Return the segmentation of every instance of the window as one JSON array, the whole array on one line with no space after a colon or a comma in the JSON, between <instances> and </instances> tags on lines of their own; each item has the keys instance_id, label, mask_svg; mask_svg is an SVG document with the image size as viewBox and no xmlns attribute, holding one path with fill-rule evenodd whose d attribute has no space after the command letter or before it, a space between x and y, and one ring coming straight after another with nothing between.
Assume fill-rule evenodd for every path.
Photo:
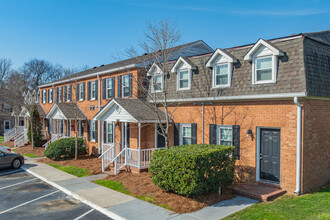
<instances>
[{"instance_id":1,"label":"window","mask_svg":"<svg viewBox=\"0 0 330 220\"><path fill-rule=\"evenodd\" d=\"M130 95L129 75L123 75L122 80L122 97L129 97Z\"/></svg>"},{"instance_id":2,"label":"window","mask_svg":"<svg viewBox=\"0 0 330 220\"><path fill-rule=\"evenodd\" d=\"M82 101L84 96L84 90L83 83L82 83L80 84L79 85L79 100Z\"/></svg>"},{"instance_id":3,"label":"window","mask_svg":"<svg viewBox=\"0 0 330 220\"><path fill-rule=\"evenodd\" d=\"M49 92L49 103L52 103L53 101L53 89L50 89Z\"/></svg>"},{"instance_id":4,"label":"window","mask_svg":"<svg viewBox=\"0 0 330 220\"><path fill-rule=\"evenodd\" d=\"M96 83L97 82L93 81L91 83L91 95L90 93L91 100L95 100L96 96Z\"/></svg>"},{"instance_id":5,"label":"window","mask_svg":"<svg viewBox=\"0 0 330 220\"><path fill-rule=\"evenodd\" d=\"M224 64L220 64L216 65L213 69L214 77L213 81L214 83L213 87L216 87L229 86L229 72L228 63Z\"/></svg>"},{"instance_id":6,"label":"window","mask_svg":"<svg viewBox=\"0 0 330 220\"><path fill-rule=\"evenodd\" d=\"M84 133L84 122L83 121L79 121L79 137L83 137Z\"/></svg>"},{"instance_id":7,"label":"window","mask_svg":"<svg viewBox=\"0 0 330 220\"><path fill-rule=\"evenodd\" d=\"M91 105L90 107L90 111L95 111L95 105Z\"/></svg>"},{"instance_id":8,"label":"window","mask_svg":"<svg viewBox=\"0 0 330 220\"><path fill-rule=\"evenodd\" d=\"M269 81L273 81L273 77L272 62L272 57L264 57L260 58L256 58L255 71L255 81L258 82Z\"/></svg>"},{"instance_id":9,"label":"window","mask_svg":"<svg viewBox=\"0 0 330 220\"><path fill-rule=\"evenodd\" d=\"M5 133L6 131L11 129L11 121L7 120L4 120L4 129Z\"/></svg>"},{"instance_id":10,"label":"window","mask_svg":"<svg viewBox=\"0 0 330 220\"><path fill-rule=\"evenodd\" d=\"M60 122L59 125L59 133L63 135L64 133L64 121L62 120L58 121Z\"/></svg>"},{"instance_id":11,"label":"window","mask_svg":"<svg viewBox=\"0 0 330 220\"><path fill-rule=\"evenodd\" d=\"M188 144L192 144L192 129L190 124L184 125L186 124L182 124L182 133L181 131L182 135L181 134L182 138L182 143L180 144L184 145Z\"/></svg>"},{"instance_id":12,"label":"window","mask_svg":"<svg viewBox=\"0 0 330 220\"><path fill-rule=\"evenodd\" d=\"M107 143L113 143L113 124L111 122L107 122Z\"/></svg>"},{"instance_id":13,"label":"window","mask_svg":"<svg viewBox=\"0 0 330 220\"><path fill-rule=\"evenodd\" d=\"M66 131L67 133L67 137L71 137L71 122L72 121L68 120L66 125L67 125Z\"/></svg>"},{"instance_id":14,"label":"window","mask_svg":"<svg viewBox=\"0 0 330 220\"><path fill-rule=\"evenodd\" d=\"M66 98L67 102L71 101L71 86L69 85L68 84L66 88L67 92L66 96L68 96Z\"/></svg>"},{"instance_id":15,"label":"window","mask_svg":"<svg viewBox=\"0 0 330 220\"><path fill-rule=\"evenodd\" d=\"M10 104L3 104L3 110L8 112L12 112L12 108Z\"/></svg>"},{"instance_id":16,"label":"window","mask_svg":"<svg viewBox=\"0 0 330 220\"><path fill-rule=\"evenodd\" d=\"M108 78L107 80L106 78L106 95L107 99L109 99L113 97L114 97L113 90L114 92L113 87L114 87L112 78Z\"/></svg>"},{"instance_id":17,"label":"window","mask_svg":"<svg viewBox=\"0 0 330 220\"><path fill-rule=\"evenodd\" d=\"M179 88L177 89L181 90L185 89L189 89L190 85L189 87L190 83L189 72L188 70L181 70L179 73Z\"/></svg>"},{"instance_id":18,"label":"window","mask_svg":"<svg viewBox=\"0 0 330 220\"><path fill-rule=\"evenodd\" d=\"M29 103L32 103L32 96L29 96Z\"/></svg>"},{"instance_id":19,"label":"window","mask_svg":"<svg viewBox=\"0 0 330 220\"><path fill-rule=\"evenodd\" d=\"M59 102L62 102L63 98L63 93L62 88L64 87L58 87L59 89L59 94L58 92L59 96Z\"/></svg>"},{"instance_id":20,"label":"window","mask_svg":"<svg viewBox=\"0 0 330 220\"><path fill-rule=\"evenodd\" d=\"M218 136L217 140L217 144L220 145L233 146L233 131L232 126L218 126L217 136Z\"/></svg>"},{"instance_id":21,"label":"window","mask_svg":"<svg viewBox=\"0 0 330 220\"><path fill-rule=\"evenodd\" d=\"M46 103L46 90L41 91L43 92L43 101L41 102Z\"/></svg>"},{"instance_id":22,"label":"window","mask_svg":"<svg viewBox=\"0 0 330 220\"><path fill-rule=\"evenodd\" d=\"M91 140L94 141L96 140L97 136L97 121L91 121Z\"/></svg>"},{"instance_id":23,"label":"window","mask_svg":"<svg viewBox=\"0 0 330 220\"><path fill-rule=\"evenodd\" d=\"M160 91L163 89L163 79L161 74L158 73L154 75L152 83L153 83L153 89L155 92Z\"/></svg>"}]
</instances>

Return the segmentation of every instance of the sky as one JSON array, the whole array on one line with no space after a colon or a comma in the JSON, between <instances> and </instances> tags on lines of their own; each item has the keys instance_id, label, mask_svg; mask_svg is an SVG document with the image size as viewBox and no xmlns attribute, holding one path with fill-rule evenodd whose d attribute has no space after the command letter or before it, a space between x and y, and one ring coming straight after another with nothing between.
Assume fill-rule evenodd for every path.
<instances>
[{"instance_id":1,"label":"sky","mask_svg":"<svg viewBox=\"0 0 330 220\"><path fill-rule=\"evenodd\" d=\"M302 33L326 30L330 30L330 0L245 0L203 0L168 0L164 1L156 0L56 0L0 0L0 57L10 58L17 69L32 58L44 59L56 64L60 64L67 67L81 67L86 65L92 67L117 61L118 57L125 58L125 50L132 45L136 48L139 41L143 40L146 23L155 23L165 19L175 22L182 35L181 43L202 40L214 49L232 47L256 42L260 38L269 39Z\"/></svg>"}]
</instances>

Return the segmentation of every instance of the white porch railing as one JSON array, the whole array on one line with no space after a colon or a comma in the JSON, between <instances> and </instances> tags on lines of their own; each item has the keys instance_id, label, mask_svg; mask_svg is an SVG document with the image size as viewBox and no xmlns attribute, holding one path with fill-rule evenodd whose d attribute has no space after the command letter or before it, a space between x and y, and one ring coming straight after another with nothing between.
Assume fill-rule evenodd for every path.
<instances>
[{"instance_id":1,"label":"white porch railing","mask_svg":"<svg viewBox=\"0 0 330 220\"><path fill-rule=\"evenodd\" d=\"M28 130L23 130L23 133L22 133L15 137L18 137L14 139L14 147L20 147L27 143L28 142L27 131Z\"/></svg>"},{"instance_id":2,"label":"white porch railing","mask_svg":"<svg viewBox=\"0 0 330 220\"><path fill-rule=\"evenodd\" d=\"M155 148L149 149L140 149L142 150L127 148L126 151L127 158L126 161L128 166L134 167L139 169L148 168L151 157L151 153L155 150Z\"/></svg>"},{"instance_id":3,"label":"white porch railing","mask_svg":"<svg viewBox=\"0 0 330 220\"><path fill-rule=\"evenodd\" d=\"M18 128L15 127L9 130L4 133L4 142L8 142L10 140L15 137L16 133L16 129Z\"/></svg>"},{"instance_id":4,"label":"white porch railing","mask_svg":"<svg viewBox=\"0 0 330 220\"><path fill-rule=\"evenodd\" d=\"M67 138L68 137L63 134L51 134L51 139L44 144L43 147L45 147L45 151L50 144L51 143L55 141L63 138Z\"/></svg>"}]
</instances>

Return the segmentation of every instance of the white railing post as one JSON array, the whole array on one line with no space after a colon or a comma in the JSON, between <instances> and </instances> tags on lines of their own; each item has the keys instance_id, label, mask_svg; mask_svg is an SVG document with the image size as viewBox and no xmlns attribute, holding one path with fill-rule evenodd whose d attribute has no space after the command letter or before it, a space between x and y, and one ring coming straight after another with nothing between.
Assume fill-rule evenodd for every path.
<instances>
[{"instance_id":1,"label":"white railing post","mask_svg":"<svg viewBox=\"0 0 330 220\"><path fill-rule=\"evenodd\" d=\"M141 149L141 123L138 123L138 169L141 169L141 159L140 161L141 157L140 159Z\"/></svg>"},{"instance_id":2,"label":"white railing post","mask_svg":"<svg viewBox=\"0 0 330 220\"><path fill-rule=\"evenodd\" d=\"M125 149L125 165L127 165L127 122L125 122L124 129L125 141L124 145Z\"/></svg>"}]
</instances>

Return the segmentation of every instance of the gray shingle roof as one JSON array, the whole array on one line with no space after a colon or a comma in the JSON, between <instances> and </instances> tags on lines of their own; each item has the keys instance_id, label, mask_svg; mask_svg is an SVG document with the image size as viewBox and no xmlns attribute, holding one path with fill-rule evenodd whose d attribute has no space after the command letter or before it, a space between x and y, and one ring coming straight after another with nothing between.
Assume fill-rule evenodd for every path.
<instances>
[{"instance_id":1,"label":"gray shingle roof","mask_svg":"<svg viewBox=\"0 0 330 220\"><path fill-rule=\"evenodd\" d=\"M330 46L330 30L326 30L326 31L315 32L307 33L303 33L304 36L309 38L311 39L319 42Z\"/></svg>"},{"instance_id":2,"label":"gray shingle roof","mask_svg":"<svg viewBox=\"0 0 330 220\"><path fill-rule=\"evenodd\" d=\"M165 113L159 109L157 107L157 113L153 106L147 102L143 101L139 99L113 99L121 106L131 115L137 120L140 121L152 121L165 120Z\"/></svg>"},{"instance_id":3,"label":"gray shingle roof","mask_svg":"<svg viewBox=\"0 0 330 220\"><path fill-rule=\"evenodd\" d=\"M86 116L79 107L76 103L57 103L53 105L57 105L58 107L67 119L84 119L88 118Z\"/></svg>"},{"instance_id":4,"label":"gray shingle roof","mask_svg":"<svg viewBox=\"0 0 330 220\"><path fill-rule=\"evenodd\" d=\"M34 105L36 107L38 111L40 116L42 117L46 117L47 114L46 113L42 107L39 103L37 103L29 105L31 106L31 110Z\"/></svg>"}]
</instances>

